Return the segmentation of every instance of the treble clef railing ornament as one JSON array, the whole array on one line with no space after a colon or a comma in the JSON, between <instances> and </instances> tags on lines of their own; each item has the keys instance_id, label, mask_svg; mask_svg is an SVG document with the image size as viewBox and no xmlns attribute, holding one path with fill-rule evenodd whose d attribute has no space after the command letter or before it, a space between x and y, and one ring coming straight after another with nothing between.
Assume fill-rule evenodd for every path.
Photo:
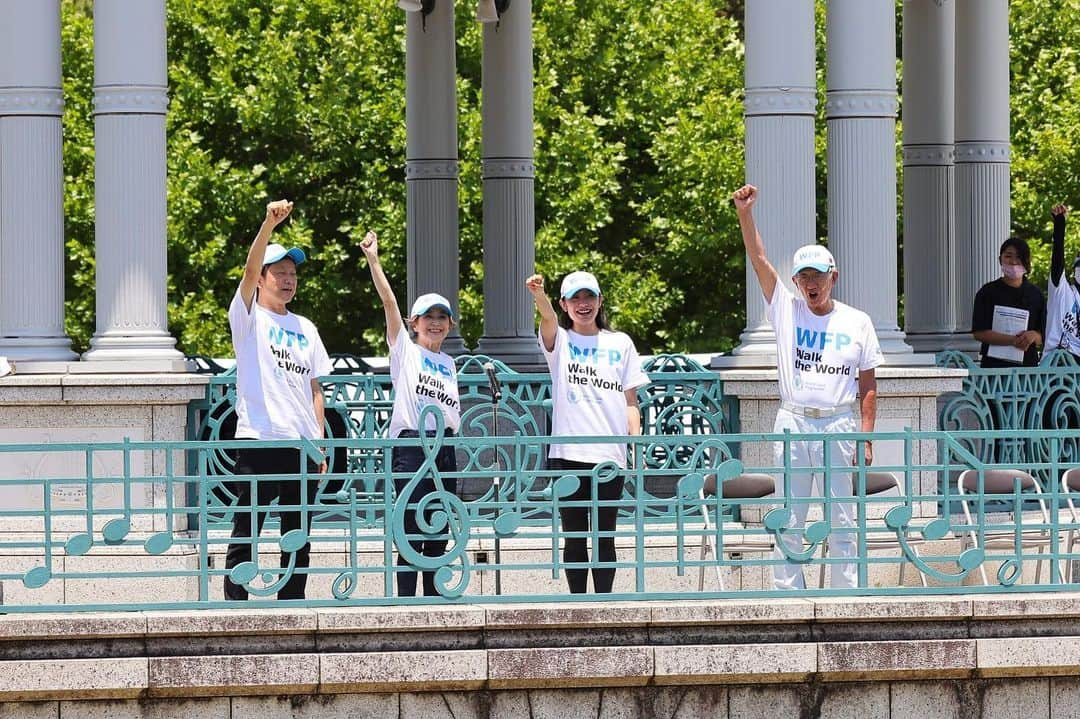
<instances>
[{"instance_id":1,"label":"treble clef railing ornament","mask_svg":"<svg viewBox=\"0 0 1080 719\"><path fill-rule=\"evenodd\" d=\"M418 426L424 429L434 423L434 429L421 432L418 440L425 459L394 499L391 526L394 543L400 556L417 571L435 571L434 583L441 596L453 598L460 597L467 589L470 579L471 565L466 551L470 535L471 522L466 504L455 494L446 490L442 475L437 465L437 457L445 442L445 424L441 409L428 404L420 412ZM447 536L449 541L443 554L435 557L423 555L410 544L405 522L407 508L416 512L416 523L423 537L435 539ZM414 496L425 477L430 477L435 487L434 491L418 497ZM451 585L455 572L460 575L458 581Z\"/></svg>"}]
</instances>

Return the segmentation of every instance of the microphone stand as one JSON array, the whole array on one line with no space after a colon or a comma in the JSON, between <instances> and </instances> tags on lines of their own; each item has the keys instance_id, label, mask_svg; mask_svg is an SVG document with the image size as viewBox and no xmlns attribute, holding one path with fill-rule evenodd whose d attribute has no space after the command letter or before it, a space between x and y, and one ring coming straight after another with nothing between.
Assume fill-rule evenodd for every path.
<instances>
[{"instance_id":1,"label":"microphone stand","mask_svg":"<svg viewBox=\"0 0 1080 719\"><path fill-rule=\"evenodd\" d=\"M498 504L501 500L500 491L501 486L499 449L497 441L498 431L498 405L502 397L501 387L493 363L487 362L483 366L488 378L491 398L492 422L492 446L494 458L493 466L494 470L493 480L494 496L496 504L496 518L499 513ZM500 538L497 532L493 531L495 564L495 595L501 595L501 553Z\"/></svg>"}]
</instances>

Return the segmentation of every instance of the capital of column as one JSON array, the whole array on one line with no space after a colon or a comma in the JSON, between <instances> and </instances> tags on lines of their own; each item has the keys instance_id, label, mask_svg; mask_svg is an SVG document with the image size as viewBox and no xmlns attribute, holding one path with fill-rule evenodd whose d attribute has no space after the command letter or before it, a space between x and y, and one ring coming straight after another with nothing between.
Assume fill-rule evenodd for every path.
<instances>
[{"instance_id":1,"label":"capital of column","mask_svg":"<svg viewBox=\"0 0 1080 719\"><path fill-rule=\"evenodd\" d=\"M815 88L789 87L763 87L761 88L748 88L745 92L745 116L772 115L815 115L817 102Z\"/></svg>"},{"instance_id":2,"label":"capital of column","mask_svg":"<svg viewBox=\"0 0 1080 719\"><path fill-rule=\"evenodd\" d=\"M531 158L487 158L482 160L481 164L483 180L498 179L535 179L535 164Z\"/></svg>"},{"instance_id":3,"label":"capital of column","mask_svg":"<svg viewBox=\"0 0 1080 719\"><path fill-rule=\"evenodd\" d=\"M62 116L64 107L63 91L58 88L6 87L0 87L0 116Z\"/></svg>"},{"instance_id":4,"label":"capital of column","mask_svg":"<svg viewBox=\"0 0 1080 719\"><path fill-rule=\"evenodd\" d=\"M1010 163L1010 144L1006 142L972 141L960 141L955 143L956 163Z\"/></svg>"},{"instance_id":5,"label":"capital of column","mask_svg":"<svg viewBox=\"0 0 1080 719\"><path fill-rule=\"evenodd\" d=\"M898 99L895 89L889 90L829 90L826 94L825 110L827 119L846 118L895 118L898 110Z\"/></svg>"},{"instance_id":6,"label":"capital of column","mask_svg":"<svg viewBox=\"0 0 1080 719\"><path fill-rule=\"evenodd\" d=\"M95 87L93 101L95 116L120 114L165 115L169 104L167 89L161 86L129 85L125 86L105 86Z\"/></svg>"},{"instance_id":7,"label":"capital of column","mask_svg":"<svg viewBox=\"0 0 1080 719\"><path fill-rule=\"evenodd\" d=\"M903 150L903 163L905 167L922 166L950 166L954 164L956 157L954 145L950 144L921 144L919 145L904 145Z\"/></svg>"},{"instance_id":8,"label":"capital of column","mask_svg":"<svg viewBox=\"0 0 1080 719\"><path fill-rule=\"evenodd\" d=\"M459 178L459 163L455 160L448 159L444 160L416 160L410 159L406 161L405 174L406 180L450 179L455 180Z\"/></svg>"}]
</instances>

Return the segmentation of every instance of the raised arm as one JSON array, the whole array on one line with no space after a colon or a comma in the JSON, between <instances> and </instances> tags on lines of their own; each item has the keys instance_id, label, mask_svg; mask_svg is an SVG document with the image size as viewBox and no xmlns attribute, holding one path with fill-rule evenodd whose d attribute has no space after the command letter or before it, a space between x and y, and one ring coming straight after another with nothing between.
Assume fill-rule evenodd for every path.
<instances>
[{"instance_id":1,"label":"raised arm","mask_svg":"<svg viewBox=\"0 0 1080 719\"><path fill-rule=\"evenodd\" d=\"M369 231L360 245L368 262L375 288L383 304L387 330L387 339L388 345L393 346L403 326L402 316L395 296L381 267L378 255L377 237L375 232Z\"/></svg>"},{"instance_id":2,"label":"raised arm","mask_svg":"<svg viewBox=\"0 0 1080 719\"><path fill-rule=\"evenodd\" d=\"M1053 285L1057 286L1061 284L1063 278L1065 266L1064 240L1065 232L1065 221L1067 209L1062 203L1053 207L1051 211L1053 222L1053 234L1050 279Z\"/></svg>"},{"instance_id":3,"label":"raised arm","mask_svg":"<svg viewBox=\"0 0 1080 719\"><path fill-rule=\"evenodd\" d=\"M269 238L276 226L287 218L293 207L293 203L286 200L279 200L267 204L265 218L261 225L259 230L249 249L240 286L241 297L245 304L246 308L250 311L254 296L262 270L265 253Z\"/></svg>"},{"instance_id":4,"label":"raised arm","mask_svg":"<svg viewBox=\"0 0 1080 719\"><path fill-rule=\"evenodd\" d=\"M526 287L533 298L541 317L540 328L540 335L547 351L550 352L554 350L558 324L557 314L544 289L544 279L540 274L535 274L526 279Z\"/></svg>"},{"instance_id":5,"label":"raised arm","mask_svg":"<svg viewBox=\"0 0 1080 719\"><path fill-rule=\"evenodd\" d=\"M751 185L745 185L733 193L732 197L739 221L744 245L748 258L756 274L766 302L771 302L779 279L778 273L768 260L763 241L757 229L753 216L752 209L757 200L759 193L757 188Z\"/></svg>"}]
</instances>

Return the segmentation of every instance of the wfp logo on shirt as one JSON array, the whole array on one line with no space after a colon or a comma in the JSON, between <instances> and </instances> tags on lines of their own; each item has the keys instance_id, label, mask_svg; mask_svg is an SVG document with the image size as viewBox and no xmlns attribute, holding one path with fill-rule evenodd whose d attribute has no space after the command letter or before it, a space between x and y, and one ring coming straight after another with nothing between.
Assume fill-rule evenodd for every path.
<instances>
[{"instance_id":1,"label":"wfp logo on shirt","mask_svg":"<svg viewBox=\"0 0 1080 719\"><path fill-rule=\"evenodd\" d=\"M290 348L294 346L300 350L304 350L309 346L310 342L304 334L290 331L278 326L271 326L269 329L269 340L272 345Z\"/></svg>"},{"instance_id":2,"label":"wfp logo on shirt","mask_svg":"<svg viewBox=\"0 0 1080 719\"><path fill-rule=\"evenodd\" d=\"M454 374L452 370L444 365L435 362L425 357L422 360L422 371L428 374L449 378L453 378Z\"/></svg>"},{"instance_id":3,"label":"wfp logo on shirt","mask_svg":"<svg viewBox=\"0 0 1080 719\"><path fill-rule=\"evenodd\" d=\"M840 351L853 342L851 336L845 333L823 332L796 326L796 346L812 350L823 350L830 348Z\"/></svg>"},{"instance_id":4,"label":"wfp logo on shirt","mask_svg":"<svg viewBox=\"0 0 1080 719\"><path fill-rule=\"evenodd\" d=\"M622 358L622 353L615 349L599 349L596 347L579 347L569 342L570 356L571 361L587 362L597 364L603 361L610 365L616 365L620 363Z\"/></svg>"}]
</instances>

